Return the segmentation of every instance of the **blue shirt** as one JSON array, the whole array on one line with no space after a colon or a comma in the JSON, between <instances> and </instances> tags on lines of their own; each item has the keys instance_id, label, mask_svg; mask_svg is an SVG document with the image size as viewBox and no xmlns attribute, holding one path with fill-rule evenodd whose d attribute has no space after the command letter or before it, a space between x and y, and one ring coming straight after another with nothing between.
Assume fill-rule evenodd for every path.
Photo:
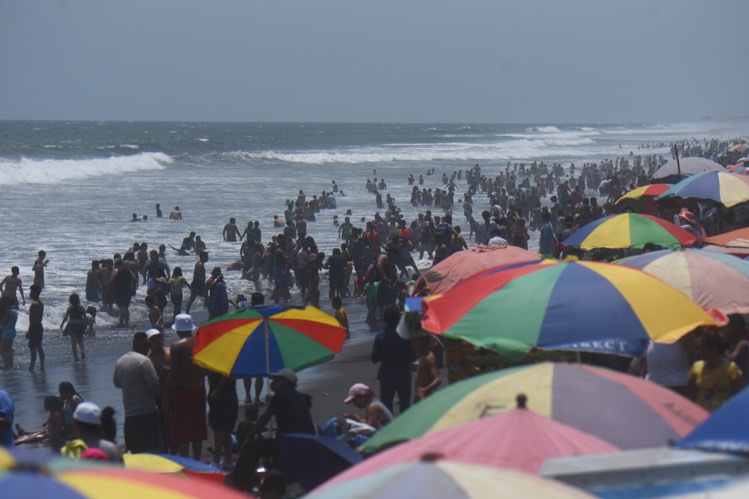
<instances>
[{"instance_id":1,"label":"blue shirt","mask_svg":"<svg viewBox=\"0 0 749 499\"><path fill-rule=\"evenodd\" d=\"M542 255L549 255L553 253L554 245L554 233L551 225L548 221L547 223L543 224L540 230L540 234L539 251Z\"/></svg>"}]
</instances>

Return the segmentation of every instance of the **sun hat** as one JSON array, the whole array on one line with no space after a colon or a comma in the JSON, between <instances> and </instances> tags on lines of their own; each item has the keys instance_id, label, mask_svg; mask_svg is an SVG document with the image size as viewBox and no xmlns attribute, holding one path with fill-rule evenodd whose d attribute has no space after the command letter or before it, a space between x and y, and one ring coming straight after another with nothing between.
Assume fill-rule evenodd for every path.
<instances>
[{"instance_id":1,"label":"sun hat","mask_svg":"<svg viewBox=\"0 0 749 499\"><path fill-rule=\"evenodd\" d=\"M191 331L195 331L196 327L190 314L180 314L176 316L176 317L172 326L172 330L180 332Z\"/></svg>"},{"instance_id":2,"label":"sun hat","mask_svg":"<svg viewBox=\"0 0 749 499\"><path fill-rule=\"evenodd\" d=\"M689 209L685 207L686 208L682 208L678 215L681 218L689 223L694 223L694 215Z\"/></svg>"},{"instance_id":3,"label":"sun hat","mask_svg":"<svg viewBox=\"0 0 749 499\"><path fill-rule=\"evenodd\" d=\"M272 378L280 378L285 379L290 382L296 387L297 381L297 375L292 369L288 368L284 368L278 371L270 373L269 376Z\"/></svg>"},{"instance_id":4,"label":"sun hat","mask_svg":"<svg viewBox=\"0 0 749 499\"><path fill-rule=\"evenodd\" d=\"M74 420L82 423L94 425L99 425L101 422L101 410L99 406L91 402L80 402L77 406L74 412L73 417Z\"/></svg>"},{"instance_id":5,"label":"sun hat","mask_svg":"<svg viewBox=\"0 0 749 499\"><path fill-rule=\"evenodd\" d=\"M157 335L161 335L162 333L160 330L153 328L146 331L146 335L149 341L150 340Z\"/></svg>"},{"instance_id":6,"label":"sun hat","mask_svg":"<svg viewBox=\"0 0 749 499\"><path fill-rule=\"evenodd\" d=\"M368 385L361 383L357 383L352 385L349 391L349 395L344 401L345 404L348 404L352 402L356 396L362 396L367 394L370 392L370 388Z\"/></svg>"}]
</instances>

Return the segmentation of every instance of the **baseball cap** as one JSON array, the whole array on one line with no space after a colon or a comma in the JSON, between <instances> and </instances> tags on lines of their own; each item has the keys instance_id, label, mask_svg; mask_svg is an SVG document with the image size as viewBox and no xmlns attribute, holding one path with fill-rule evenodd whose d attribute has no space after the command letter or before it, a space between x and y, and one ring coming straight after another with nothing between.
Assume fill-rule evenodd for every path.
<instances>
[{"instance_id":1,"label":"baseball cap","mask_svg":"<svg viewBox=\"0 0 749 499\"><path fill-rule=\"evenodd\" d=\"M175 331L195 331L195 326L192 318L190 314L180 314L176 316L172 328Z\"/></svg>"},{"instance_id":2,"label":"baseball cap","mask_svg":"<svg viewBox=\"0 0 749 499\"><path fill-rule=\"evenodd\" d=\"M356 396L361 396L365 395L370 392L370 387L365 384L361 383L357 383L352 385L349 391L349 395L344 401L345 405L351 403Z\"/></svg>"},{"instance_id":3,"label":"baseball cap","mask_svg":"<svg viewBox=\"0 0 749 499\"><path fill-rule=\"evenodd\" d=\"M73 415L73 419L81 423L95 425L99 425L101 422L101 410L99 406L91 402L80 402L76 408Z\"/></svg>"},{"instance_id":4,"label":"baseball cap","mask_svg":"<svg viewBox=\"0 0 749 499\"><path fill-rule=\"evenodd\" d=\"M154 328L155 329L150 329L146 331L146 335L149 340L150 340L155 336L160 335L163 333L159 330Z\"/></svg>"},{"instance_id":5,"label":"baseball cap","mask_svg":"<svg viewBox=\"0 0 749 499\"><path fill-rule=\"evenodd\" d=\"M270 373L270 378L281 378L285 379L289 381L296 386L298 378L296 374L292 369L288 368L284 368L276 372Z\"/></svg>"}]
</instances>

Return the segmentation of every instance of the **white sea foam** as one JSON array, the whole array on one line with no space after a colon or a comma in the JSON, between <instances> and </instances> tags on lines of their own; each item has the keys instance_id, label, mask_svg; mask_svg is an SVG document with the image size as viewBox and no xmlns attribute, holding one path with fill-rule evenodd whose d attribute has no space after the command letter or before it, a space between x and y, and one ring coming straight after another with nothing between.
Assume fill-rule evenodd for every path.
<instances>
[{"instance_id":1,"label":"white sea foam","mask_svg":"<svg viewBox=\"0 0 749 499\"><path fill-rule=\"evenodd\" d=\"M171 157L163 153L142 153L137 155L127 156L114 156L107 158L95 158L83 160L59 160L55 159L39 160L24 158L17 160L0 159L0 185L39 184L54 184L69 180L78 180L95 177L118 175L140 171L163 169L173 161Z\"/></svg>"}]
</instances>

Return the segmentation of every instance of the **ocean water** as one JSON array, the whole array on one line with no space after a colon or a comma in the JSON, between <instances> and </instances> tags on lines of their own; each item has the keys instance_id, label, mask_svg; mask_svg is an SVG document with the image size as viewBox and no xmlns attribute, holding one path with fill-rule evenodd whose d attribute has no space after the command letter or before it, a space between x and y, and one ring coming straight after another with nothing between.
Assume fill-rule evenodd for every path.
<instances>
[{"instance_id":1,"label":"ocean water","mask_svg":"<svg viewBox=\"0 0 749 499\"><path fill-rule=\"evenodd\" d=\"M435 168L435 176L425 176L424 187L442 188L441 175L480 164L485 175L496 175L509 162L560 162L565 166L641 153L668 155L671 141L695 138L729 138L749 135L749 122L710 122L663 124L340 124L62 122L0 122L0 271L4 276L14 264L20 267L26 293L34 277L30 269L39 249L47 251L46 286L42 298L45 303L45 345L49 369L45 376L27 374L29 354L23 335L27 326L26 307L21 308L15 347L16 372L0 372L0 387L7 387L18 400L19 420L31 426L42 420L41 397L54 392L60 379L71 379L82 393L94 394L98 402L119 404L119 393L110 386L112 361L126 350L132 333L111 327L116 319L101 313L97 319L98 338L88 342L90 357L85 363L73 365L69 343L61 338L58 329L70 292L84 293L85 277L92 259L109 258L144 240L153 248L163 243L177 246L191 230L202 236L210 254L209 268L238 260L239 243L222 242L222 227L233 215L241 231L249 220L260 220L264 243L273 234L272 215L283 216L284 204L302 188L308 197L331 189L333 179L346 194L337 196L337 210L323 210L307 228L325 254L340 243L331 218L351 208L356 225L362 216L371 221L376 210L374 198L365 188L366 179L385 178L390 193L409 220L419 212L411 206L407 177ZM239 278L238 272L225 272L230 294L251 291L251 285ZM167 253L170 267L180 265L190 278L195 257ZM141 287L131 309L133 322L146 322L142 300L145 290ZM171 207L180 206L184 219L180 221L155 218L155 203L160 203L166 218ZM148 222L130 223L131 213L150 216ZM466 190L465 181L459 182L456 199ZM462 214L456 212L455 223L466 227ZM475 197L477 210L485 200Z\"/></svg>"}]
</instances>

